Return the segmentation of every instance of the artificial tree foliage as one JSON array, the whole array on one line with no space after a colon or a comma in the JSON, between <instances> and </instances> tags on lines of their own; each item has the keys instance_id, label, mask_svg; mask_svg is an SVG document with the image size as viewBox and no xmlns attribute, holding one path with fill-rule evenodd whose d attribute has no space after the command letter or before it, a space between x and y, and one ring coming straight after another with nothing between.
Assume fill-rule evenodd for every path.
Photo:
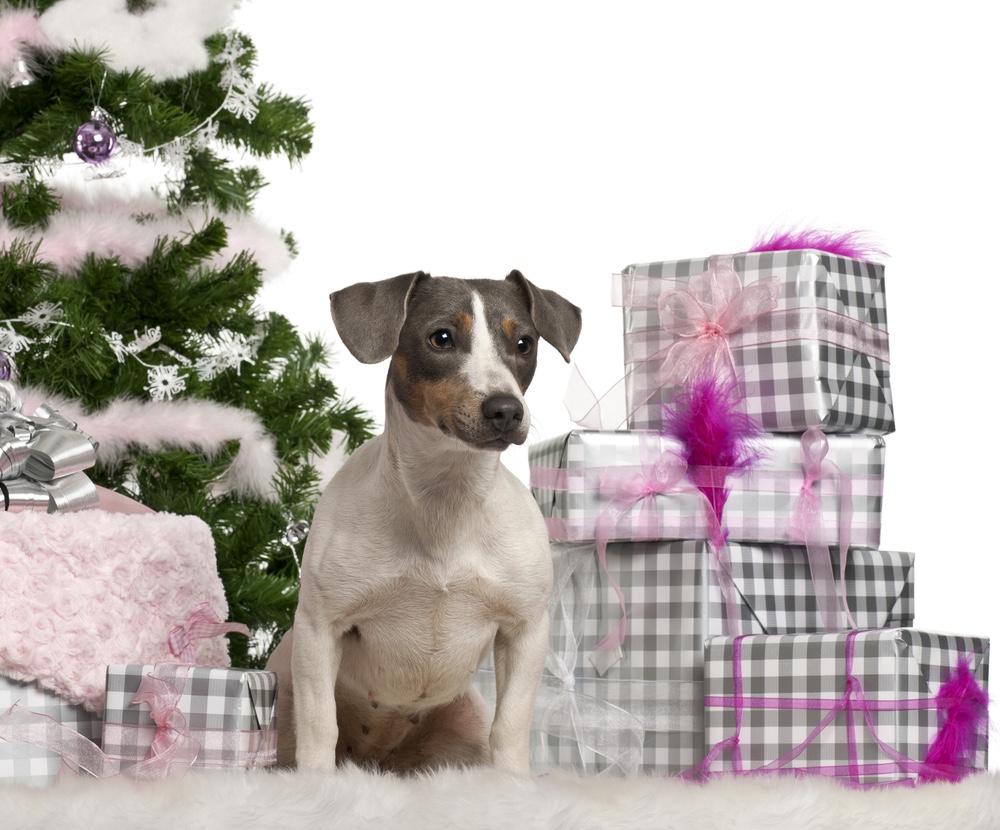
<instances>
[{"instance_id":1,"label":"artificial tree foliage","mask_svg":"<svg viewBox=\"0 0 1000 830\"><path fill-rule=\"evenodd\" d=\"M310 522L318 496L319 474L311 460L326 454L341 437L348 452L370 436L372 419L343 396L328 376L328 348L317 339L302 336L286 318L259 307L263 271L251 249L220 257L229 242L233 218L252 215L254 198L267 185L252 160L282 155L295 164L311 150L312 134L308 104L263 84L253 85L251 109L227 108L236 85L227 82L227 73L245 81L254 69L256 53L249 37L227 30L207 38L208 67L182 77L159 81L140 67L114 70L101 47L82 44L69 50L32 52L29 81L0 88L0 192L3 222L17 233L0 246L0 330L19 384L78 401L87 412L98 413L117 400L208 401L253 412L274 441L278 460L270 495L236 493L220 485L239 446L235 440L201 453L178 446L133 446L113 465L99 458L89 477L158 511L200 516L212 529L231 620L244 622L258 635L256 648L234 636L230 646L234 665L261 666L277 636L291 624L297 597L300 538L285 531L296 522ZM66 205L51 169L70 154L75 131L99 107L119 139L154 164L172 165L155 191L165 217L201 208L205 221L181 233L163 234L140 263L94 252L67 267L40 256L39 241ZM44 12L52 2L0 2L0 17L18 12ZM142 224L149 206L148 193L124 221ZM129 0L129 13L143 14L156 5L155 0ZM294 257L295 241L288 231L274 232ZM78 173L102 173L103 165L77 164ZM162 388L154 388L151 371L166 372ZM191 141L208 125L212 129L203 140ZM181 141L182 153L167 157Z\"/></svg>"}]
</instances>

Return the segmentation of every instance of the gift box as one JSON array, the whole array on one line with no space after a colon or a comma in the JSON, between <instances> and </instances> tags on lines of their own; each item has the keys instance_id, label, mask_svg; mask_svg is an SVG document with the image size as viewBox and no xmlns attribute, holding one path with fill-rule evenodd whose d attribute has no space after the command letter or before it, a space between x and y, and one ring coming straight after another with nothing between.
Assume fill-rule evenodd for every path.
<instances>
[{"instance_id":1,"label":"gift box","mask_svg":"<svg viewBox=\"0 0 1000 830\"><path fill-rule=\"evenodd\" d=\"M273 672L219 667L199 667L180 664L112 665L107 667L107 691L104 711L103 750L109 760L123 770L139 764L155 767L159 764L206 767L251 767L273 766L276 762L276 736L275 715L277 676ZM141 777L159 777L152 772Z\"/></svg>"},{"instance_id":2,"label":"gift box","mask_svg":"<svg viewBox=\"0 0 1000 830\"><path fill-rule=\"evenodd\" d=\"M786 772L823 774L866 785L921 779L956 778L969 771L987 769L987 735L985 726L972 734L968 758L948 765L929 762L930 748L956 702L956 692L941 689L965 661L974 684L961 683L967 701L973 688L985 718L989 639L924 632L909 627L853 632L712 638L705 646L705 770L709 773L745 773Z\"/></svg>"},{"instance_id":3,"label":"gift box","mask_svg":"<svg viewBox=\"0 0 1000 830\"><path fill-rule=\"evenodd\" d=\"M33 683L14 680L0 676L0 715L17 705L28 711L53 719L92 742L100 742L101 720L100 716L87 711L82 705L69 703L52 692ZM55 781L62 762L60 755L53 751L30 743L8 741L3 739L4 729L0 723L0 779L13 779L32 786L45 786Z\"/></svg>"},{"instance_id":4,"label":"gift box","mask_svg":"<svg viewBox=\"0 0 1000 830\"><path fill-rule=\"evenodd\" d=\"M552 545L555 579L551 609L552 622L546 676L566 693L556 700L546 692L547 711L536 710L537 742L545 743L548 766L571 766L589 774L613 767L623 769L632 752L632 735L619 711L639 720L643 734L638 767L645 772L676 774L689 769L704 757L703 718L704 643L708 637L730 634L814 632L822 628L816 600L809 589L809 567L800 547L732 543L726 546L737 611L731 626L714 553L707 542L684 540L609 544L605 569L598 564L594 544L556 543ZM843 571L846 600L856 624L866 628L912 626L914 610L914 577L912 553L851 548ZM621 648L612 653L596 647L622 620L622 607L615 585L624 598L627 627ZM839 551L831 551L835 571L840 574Z\"/></svg>"},{"instance_id":5,"label":"gift box","mask_svg":"<svg viewBox=\"0 0 1000 830\"><path fill-rule=\"evenodd\" d=\"M811 250L753 253L631 265L616 277L615 303L624 307L625 395L629 429L658 429L664 403L672 403L676 391L703 372L739 378L749 413L769 432L801 432L814 425L829 433L869 432L883 434L894 430L890 385L883 265Z\"/></svg>"},{"instance_id":6,"label":"gift box","mask_svg":"<svg viewBox=\"0 0 1000 830\"><path fill-rule=\"evenodd\" d=\"M702 539L709 537L705 500L695 485L700 479L713 476L713 470L688 468L682 462L683 446L678 440L651 432L581 430L534 444L529 449L530 483L553 541L595 540L600 529L609 540ZM730 540L757 543L811 542L876 547L880 540L885 438L873 435L825 435L812 431L827 447L820 470L812 470L810 461L816 448L805 444L805 436L769 435L762 441L762 460L747 473L726 477L730 491L722 518ZM811 540L791 531L804 489L821 500Z\"/></svg>"},{"instance_id":7,"label":"gift box","mask_svg":"<svg viewBox=\"0 0 1000 830\"><path fill-rule=\"evenodd\" d=\"M172 660L222 666L229 662L226 638L217 635L235 626L206 627L205 607L224 615L227 608L223 586L217 570L214 541L208 525L197 517L155 513L131 514L92 509L69 513L0 513L0 674L15 680L33 681L69 702L98 715L104 706L105 670L107 664Z\"/></svg>"}]
</instances>

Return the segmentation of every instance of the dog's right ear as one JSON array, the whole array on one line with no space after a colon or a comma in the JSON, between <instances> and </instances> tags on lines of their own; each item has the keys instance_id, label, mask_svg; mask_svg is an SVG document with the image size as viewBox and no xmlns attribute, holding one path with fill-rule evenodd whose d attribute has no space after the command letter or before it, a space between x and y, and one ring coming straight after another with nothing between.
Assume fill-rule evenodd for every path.
<instances>
[{"instance_id":1,"label":"dog's right ear","mask_svg":"<svg viewBox=\"0 0 1000 830\"><path fill-rule=\"evenodd\" d=\"M355 358L366 364L378 363L390 357L396 349L406 314L407 303L413 289L419 281L431 278L425 272L415 272L376 282L361 282L330 294L331 314L337 331L345 345Z\"/></svg>"}]
</instances>

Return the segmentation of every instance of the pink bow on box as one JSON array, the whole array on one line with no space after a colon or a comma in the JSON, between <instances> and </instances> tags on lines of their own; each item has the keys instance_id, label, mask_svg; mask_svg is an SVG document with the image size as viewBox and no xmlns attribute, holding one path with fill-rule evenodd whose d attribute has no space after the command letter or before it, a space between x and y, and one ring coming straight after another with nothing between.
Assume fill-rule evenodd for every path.
<instances>
[{"instance_id":1,"label":"pink bow on box","mask_svg":"<svg viewBox=\"0 0 1000 830\"><path fill-rule=\"evenodd\" d=\"M191 612L183 625L176 626L169 632L168 643L171 653L182 663L195 664L197 640L228 633L239 633L249 637L251 632L245 624L232 622L222 622L209 603L204 602Z\"/></svg>"},{"instance_id":2,"label":"pink bow on box","mask_svg":"<svg viewBox=\"0 0 1000 830\"><path fill-rule=\"evenodd\" d=\"M645 388L638 392L627 414L624 407L625 391L636 371L631 370L598 400L576 367L571 375L565 401L571 420L588 429L615 429L656 394L659 388L666 385L682 385L701 375L736 378L736 367L732 357L730 340L733 335L776 308L781 288L779 277L774 276L758 280L745 287L733 266L734 255L718 255L709 258L709 269L686 280L644 280L642 286L646 288L664 283L656 296L640 296L643 292L635 279L629 283L631 296L616 299L615 304L630 307L657 307L662 329L675 337L670 344L640 361L658 363L652 388Z\"/></svg>"},{"instance_id":3,"label":"pink bow on box","mask_svg":"<svg viewBox=\"0 0 1000 830\"><path fill-rule=\"evenodd\" d=\"M659 385L680 385L688 383L701 374L721 378L725 372L734 379L737 374L728 338L777 306L780 289L780 279L775 276L761 279L744 287L739 275L733 267L733 255L710 257L708 270L685 281L667 281L657 303L662 329L678 338L654 358L661 362L655 377Z\"/></svg>"}]
</instances>

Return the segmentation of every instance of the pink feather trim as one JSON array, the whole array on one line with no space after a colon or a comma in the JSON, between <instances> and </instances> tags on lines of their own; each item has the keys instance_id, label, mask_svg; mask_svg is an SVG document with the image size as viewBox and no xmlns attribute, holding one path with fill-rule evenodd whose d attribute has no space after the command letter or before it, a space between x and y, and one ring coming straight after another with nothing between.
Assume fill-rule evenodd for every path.
<instances>
[{"instance_id":1,"label":"pink feather trim","mask_svg":"<svg viewBox=\"0 0 1000 830\"><path fill-rule=\"evenodd\" d=\"M978 685L971 669L968 657L962 657L959 661L954 672L943 683L936 697L940 726L925 758L925 768L920 777L922 781L933 781L937 780L956 781L965 777L972 770L980 740L987 735L989 698L985 690Z\"/></svg>"},{"instance_id":2,"label":"pink feather trim","mask_svg":"<svg viewBox=\"0 0 1000 830\"><path fill-rule=\"evenodd\" d=\"M802 229L790 228L791 229L763 231L758 234L748 253L793 250L818 250L838 256L869 261L887 257L885 252L871 243L866 233L859 230L837 232L806 228Z\"/></svg>"},{"instance_id":3,"label":"pink feather trim","mask_svg":"<svg viewBox=\"0 0 1000 830\"><path fill-rule=\"evenodd\" d=\"M706 495L721 525L724 507L731 488L725 485L730 474L746 471L761 458L759 442L764 433L760 424L743 410L744 399L735 380L721 380L711 377L697 380L678 394L674 406L664 405L663 433L674 437L684 444L684 454L689 467L700 469L710 468L716 473L703 479L697 486Z\"/></svg>"}]
</instances>

